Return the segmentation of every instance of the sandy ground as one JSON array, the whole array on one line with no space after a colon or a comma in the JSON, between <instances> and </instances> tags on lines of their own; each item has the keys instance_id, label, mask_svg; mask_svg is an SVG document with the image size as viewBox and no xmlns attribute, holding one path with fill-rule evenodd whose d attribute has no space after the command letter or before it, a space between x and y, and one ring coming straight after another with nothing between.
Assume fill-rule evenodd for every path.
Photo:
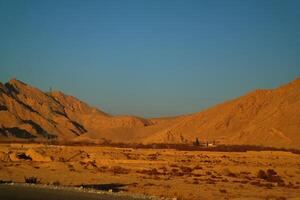
<instances>
[{"instance_id":1,"label":"sandy ground","mask_svg":"<svg viewBox=\"0 0 300 200\"><path fill-rule=\"evenodd\" d=\"M168 197L172 198L193 200L204 199L274 199L278 200L289 199L300 199L300 155L287 152L254 152L236 153L183 151L169 150L120 148L80 146L60 146L29 144L0 144L0 181L26 182L24 177L36 176L42 184L74 186L83 185L101 189L138 194L155 195L163 198Z\"/></svg>"}]
</instances>

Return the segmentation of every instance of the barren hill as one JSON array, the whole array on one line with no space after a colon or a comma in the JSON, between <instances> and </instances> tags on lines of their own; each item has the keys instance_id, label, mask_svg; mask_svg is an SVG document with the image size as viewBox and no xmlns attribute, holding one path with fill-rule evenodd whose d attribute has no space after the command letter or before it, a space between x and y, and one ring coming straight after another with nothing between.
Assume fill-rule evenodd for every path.
<instances>
[{"instance_id":1,"label":"barren hill","mask_svg":"<svg viewBox=\"0 0 300 200\"><path fill-rule=\"evenodd\" d=\"M300 148L300 78L288 84L272 90L257 90L238 98L215 106L198 113L179 117L148 119L132 116L112 116L77 99L57 91L49 93L43 92L18 80L13 79L4 84L0 84L0 140L7 140L26 139L41 140L55 139L60 140L87 141L105 141L110 140L114 142L170 143L191 143L197 136L201 141L212 140L227 144L250 144L271 146Z\"/></svg>"},{"instance_id":2,"label":"barren hill","mask_svg":"<svg viewBox=\"0 0 300 200\"><path fill-rule=\"evenodd\" d=\"M36 88L14 79L6 83L0 85L0 136L2 140L23 139L32 139L39 140L48 139L71 140L83 134L92 133L98 133L98 138L100 137L102 129L137 127L142 127L150 124L150 121L141 118L130 116L121 116L113 117L95 108L89 106L74 97L66 95L60 92L45 93Z\"/></svg>"},{"instance_id":3,"label":"barren hill","mask_svg":"<svg viewBox=\"0 0 300 200\"><path fill-rule=\"evenodd\" d=\"M247 144L273 146L288 147L300 147L300 78L288 84L273 90L257 90L239 98L226 102L187 117L164 130L156 133L146 140L150 142L154 141L163 142L171 141L175 142L184 141L190 141L197 137L201 140L216 140L222 143L237 144Z\"/></svg>"}]
</instances>

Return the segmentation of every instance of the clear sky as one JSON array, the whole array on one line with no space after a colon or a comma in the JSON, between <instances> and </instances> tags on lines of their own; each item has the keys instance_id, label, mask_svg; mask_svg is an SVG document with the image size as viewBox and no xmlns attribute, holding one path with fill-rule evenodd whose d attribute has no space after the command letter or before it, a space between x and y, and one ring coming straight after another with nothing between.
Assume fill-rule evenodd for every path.
<instances>
[{"instance_id":1,"label":"clear sky","mask_svg":"<svg viewBox=\"0 0 300 200\"><path fill-rule=\"evenodd\" d=\"M187 0L138 0L134 1L128 0L93 0L48 0L0 0L0 81L5 82L14 77L44 90L50 87L75 96L88 103L112 114L132 114L147 117L175 115L196 112L215 104L244 94L249 91L258 88L272 88L292 80L300 76L300 1L278 0L222 0L193 1Z\"/></svg>"}]
</instances>

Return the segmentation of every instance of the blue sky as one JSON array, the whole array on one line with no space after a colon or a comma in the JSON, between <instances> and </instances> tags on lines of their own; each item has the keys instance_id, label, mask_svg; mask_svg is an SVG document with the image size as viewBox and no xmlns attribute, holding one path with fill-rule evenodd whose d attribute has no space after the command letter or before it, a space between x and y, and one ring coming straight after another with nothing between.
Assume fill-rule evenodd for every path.
<instances>
[{"instance_id":1,"label":"blue sky","mask_svg":"<svg viewBox=\"0 0 300 200\"><path fill-rule=\"evenodd\" d=\"M77 97L110 113L117 114L131 114L148 117L168 116L196 112L215 104L244 94L249 91L258 88L273 88L290 81L300 76L300 1L278 0L208 1L172 0L157 1L153 0L119 1L84 0L80 1L52 0L0 0L0 81L4 82L14 77L46 91L51 87Z\"/></svg>"}]
</instances>

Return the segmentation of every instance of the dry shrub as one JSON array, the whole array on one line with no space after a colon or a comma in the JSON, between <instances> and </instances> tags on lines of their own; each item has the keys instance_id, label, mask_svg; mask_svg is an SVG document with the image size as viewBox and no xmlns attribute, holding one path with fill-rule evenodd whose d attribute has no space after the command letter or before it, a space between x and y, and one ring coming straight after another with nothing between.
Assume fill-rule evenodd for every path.
<instances>
[{"instance_id":1,"label":"dry shrub","mask_svg":"<svg viewBox=\"0 0 300 200\"><path fill-rule=\"evenodd\" d=\"M279 186L283 186L284 184L284 180L279 175L278 176L276 171L272 169L268 169L266 173L264 170L259 170L257 176L257 177L266 181L271 182L278 183Z\"/></svg>"},{"instance_id":2,"label":"dry shrub","mask_svg":"<svg viewBox=\"0 0 300 200\"><path fill-rule=\"evenodd\" d=\"M181 171L180 173L178 169L172 169L171 171L171 175L176 176L183 176L184 175Z\"/></svg>"},{"instance_id":3,"label":"dry shrub","mask_svg":"<svg viewBox=\"0 0 300 200\"><path fill-rule=\"evenodd\" d=\"M272 169L269 169L267 170L267 174L270 178L270 176L274 176L277 175L277 172Z\"/></svg>"},{"instance_id":4,"label":"dry shrub","mask_svg":"<svg viewBox=\"0 0 300 200\"><path fill-rule=\"evenodd\" d=\"M40 182L41 181L37 179L39 178L32 176L30 177L24 177L25 181L25 183L32 184L39 184Z\"/></svg>"},{"instance_id":5,"label":"dry shrub","mask_svg":"<svg viewBox=\"0 0 300 200\"><path fill-rule=\"evenodd\" d=\"M157 153L155 154L149 154L147 158L150 160L157 160L159 155L161 154Z\"/></svg>"},{"instance_id":6,"label":"dry shrub","mask_svg":"<svg viewBox=\"0 0 300 200\"><path fill-rule=\"evenodd\" d=\"M180 168L183 173L190 173L194 170L193 169L189 167L181 166Z\"/></svg>"},{"instance_id":7,"label":"dry shrub","mask_svg":"<svg viewBox=\"0 0 300 200\"><path fill-rule=\"evenodd\" d=\"M212 175L212 172L208 171L206 171L206 175Z\"/></svg>"},{"instance_id":8,"label":"dry shrub","mask_svg":"<svg viewBox=\"0 0 300 200\"><path fill-rule=\"evenodd\" d=\"M166 167L160 167L159 169L163 171L163 172L167 172L168 171Z\"/></svg>"},{"instance_id":9,"label":"dry shrub","mask_svg":"<svg viewBox=\"0 0 300 200\"><path fill-rule=\"evenodd\" d=\"M209 177L206 181L207 184L216 184L216 181L210 178Z\"/></svg>"},{"instance_id":10,"label":"dry shrub","mask_svg":"<svg viewBox=\"0 0 300 200\"><path fill-rule=\"evenodd\" d=\"M222 193L227 193L227 190L225 189L220 189L219 191Z\"/></svg>"},{"instance_id":11,"label":"dry shrub","mask_svg":"<svg viewBox=\"0 0 300 200\"><path fill-rule=\"evenodd\" d=\"M220 180L223 182L229 182L229 180L225 178L225 179Z\"/></svg>"},{"instance_id":12,"label":"dry shrub","mask_svg":"<svg viewBox=\"0 0 300 200\"><path fill-rule=\"evenodd\" d=\"M263 170L259 170L257 176L257 178L263 179L267 179L268 176L267 175L265 171Z\"/></svg>"},{"instance_id":13,"label":"dry shrub","mask_svg":"<svg viewBox=\"0 0 300 200\"><path fill-rule=\"evenodd\" d=\"M8 184L13 182L10 180L8 181L4 180L0 180L0 184Z\"/></svg>"},{"instance_id":14,"label":"dry shrub","mask_svg":"<svg viewBox=\"0 0 300 200\"><path fill-rule=\"evenodd\" d=\"M151 176L151 175L155 176L162 175L162 173L160 173L155 167L154 169L146 170L147 169L142 170L138 170L137 173L146 174Z\"/></svg>"},{"instance_id":15,"label":"dry shrub","mask_svg":"<svg viewBox=\"0 0 300 200\"><path fill-rule=\"evenodd\" d=\"M57 186L61 185L60 184L60 182L58 181L54 181L52 184L52 185Z\"/></svg>"},{"instance_id":16,"label":"dry shrub","mask_svg":"<svg viewBox=\"0 0 300 200\"><path fill-rule=\"evenodd\" d=\"M111 167L109 171L110 171L114 174L126 174L130 173L130 169L128 169L118 166L113 166L115 167Z\"/></svg>"},{"instance_id":17,"label":"dry shrub","mask_svg":"<svg viewBox=\"0 0 300 200\"><path fill-rule=\"evenodd\" d=\"M171 164L170 167L178 168L177 167L179 166L175 164Z\"/></svg>"},{"instance_id":18,"label":"dry shrub","mask_svg":"<svg viewBox=\"0 0 300 200\"><path fill-rule=\"evenodd\" d=\"M192 169L197 170L202 170L203 168L201 166L197 165Z\"/></svg>"}]
</instances>

